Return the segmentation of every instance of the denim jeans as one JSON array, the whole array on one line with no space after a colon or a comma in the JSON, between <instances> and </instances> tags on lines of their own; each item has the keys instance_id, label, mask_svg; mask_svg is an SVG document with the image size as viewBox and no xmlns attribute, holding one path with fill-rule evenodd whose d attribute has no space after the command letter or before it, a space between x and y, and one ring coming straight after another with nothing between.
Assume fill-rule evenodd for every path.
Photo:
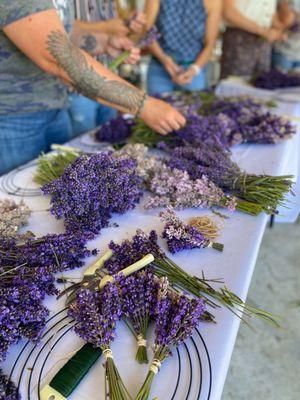
<instances>
[{"instance_id":1,"label":"denim jeans","mask_svg":"<svg viewBox=\"0 0 300 400\"><path fill-rule=\"evenodd\" d=\"M195 91L202 90L206 88L206 73L204 68L197 76L196 75L193 79L188 85L181 86L173 82L171 77L166 70L163 65L153 58L150 63L148 72L147 83L148 93L151 95L160 94L177 90L186 90Z\"/></svg>"},{"instance_id":2,"label":"denim jeans","mask_svg":"<svg viewBox=\"0 0 300 400\"><path fill-rule=\"evenodd\" d=\"M73 129L73 135L76 136L79 134L87 132L94 129L98 126L112 119L117 117L117 111L110 107L103 105L99 104L99 103L81 95L74 93L69 96L70 104L69 112L72 123Z\"/></svg>"},{"instance_id":3,"label":"denim jeans","mask_svg":"<svg viewBox=\"0 0 300 400\"><path fill-rule=\"evenodd\" d=\"M63 143L67 141L71 138L71 132L72 128L68 112L65 110L50 110L20 115L0 115L0 175L37 157L40 153L49 151L50 147L52 143Z\"/></svg>"},{"instance_id":4,"label":"denim jeans","mask_svg":"<svg viewBox=\"0 0 300 400\"><path fill-rule=\"evenodd\" d=\"M284 54L274 51L272 57L272 64L274 68L280 69L284 71L290 71L294 69L300 70L300 61L296 61L288 59Z\"/></svg>"}]
</instances>

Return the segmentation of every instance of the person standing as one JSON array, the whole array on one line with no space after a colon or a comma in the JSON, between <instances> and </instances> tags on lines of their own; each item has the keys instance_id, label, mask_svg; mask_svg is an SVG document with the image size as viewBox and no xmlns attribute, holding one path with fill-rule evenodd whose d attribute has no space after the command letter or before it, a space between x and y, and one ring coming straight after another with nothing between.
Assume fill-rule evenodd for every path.
<instances>
[{"instance_id":1,"label":"person standing","mask_svg":"<svg viewBox=\"0 0 300 400\"><path fill-rule=\"evenodd\" d=\"M148 28L155 24L161 36L154 44L150 46L150 51L153 57L149 67L148 76L148 92L153 95L171 91L184 89L189 90L203 90L206 86L206 80L205 67L209 60L213 50L219 32L222 4L222 0L146 0L145 12L147 19Z\"/></svg>"},{"instance_id":2,"label":"person standing","mask_svg":"<svg viewBox=\"0 0 300 400\"><path fill-rule=\"evenodd\" d=\"M275 44L273 54L273 67L285 71L283 72L296 71L300 72L300 0L280 0L278 7L279 18L286 28L287 36L286 40Z\"/></svg>"},{"instance_id":3,"label":"person standing","mask_svg":"<svg viewBox=\"0 0 300 400\"><path fill-rule=\"evenodd\" d=\"M277 4L277 0L265 0L261 1L253 0L224 0L223 16L227 26L223 38L221 65L221 78L225 78L230 75L243 76L251 76L256 73L269 70L271 67L272 45L275 41L283 39L283 26L279 21L276 12Z\"/></svg>"},{"instance_id":4,"label":"person standing","mask_svg":"<svg viewBox=\"0 0 300 400\"><path fill-rule=\"evenodd\" d=\"M54 6L52 0L0 0L0 175L16 166L24 163L35 157L42 151L47 151L51 142L62 142L69 139L69 121L65 110L67 99L66 84L84 95L123 112L139 116L151 127L162 134L178 129L186 123L184 117L168 104L150 97L107 69L99 62L71 42Z\"/></svg>"}]
</instances>

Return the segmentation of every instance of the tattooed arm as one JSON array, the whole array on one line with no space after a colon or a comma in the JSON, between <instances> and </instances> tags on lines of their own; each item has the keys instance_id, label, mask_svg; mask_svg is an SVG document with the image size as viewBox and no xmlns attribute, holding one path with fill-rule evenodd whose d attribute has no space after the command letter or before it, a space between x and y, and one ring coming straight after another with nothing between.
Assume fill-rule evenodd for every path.
<instances>
[{"instance_id":1,"label":"tattooed arm","mask_svg":"<svg viewBox=\"0 0 300 400\"><path fill-rule=\"evenodd\" d=\"M58 77L81 93L88 97L115 108L123 112L128 112L134 114L140 111L144 121L154 129L163 134L179 128L185 123L184 117L169 105L163 102L150 97L144 102L144 93L128 83L107 69L85 52L74 45L69 39L55 10L54 9L33 14L12 23L3 28L4 32L15 45L30 59L46 72Z\"/></svg>"}]
</instances>

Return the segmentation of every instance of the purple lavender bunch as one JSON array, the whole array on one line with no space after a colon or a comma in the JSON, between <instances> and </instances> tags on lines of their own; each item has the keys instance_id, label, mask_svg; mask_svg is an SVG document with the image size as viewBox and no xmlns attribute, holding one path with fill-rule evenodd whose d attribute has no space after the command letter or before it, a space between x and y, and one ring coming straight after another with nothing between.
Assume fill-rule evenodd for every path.
<instances>
[{"instance_id":1,"label":"purple lavender bunch","mask_svg":"<svg viewBox=\"0 0 300 400\"><path fill-rule=\"evenodd\" d=\"M75 332L84 340L103 350L110 347L115 338L116 323L122 318L122 302L118 288L115 284L109 283L100 291L94 291L83 289L77 295L76 301L71 303L69 308L68 315L75 320Z\"/></svg>"},{"instance_id":2,"label":"purple lavender bunch","mask_svg":"<svg viewBox=\"0 0 300 400\"><path fill-rule=\"evenodd\" d=\"M159 164L149 176L149 181L147 187L151 194L145 205L147 209L159 207L166 207L170 206L178 209L190 207L205 208L219 207L226 208L230 211L234 211L236 207L236 202L235 198L228 197L224 192L211 181L204 176L195 180L191 179L187 171L177 169L173 169L164 164Z\"/></svg>"},{"instance_id":3,"label":"purple lavender bunch","mask_svg":"<svg viewBox=\"0 0 300 400\"><path fill-rule=\"evenodd\" d=\"M161 36L157 28L158 27L154 25L151 29L147 31L143 37L139 40L138 45L139 48L142 48L151 46L153 42L157 41Z\"/></svg>"},{"instance_id":4,"label":"purple lavender bunch","mask_svg":"<svg viewBox=\"0 0 300 400\"><path fill-rule=\"evenodd\" d=\"M18 390L13 382L9 380L9 378L5 375L1 369L0 370L0 400L20 400L21 398L19 392L18 394Z\"/></svg>"},{"instance_id":5,"label":"purple lavender bunch","mask_svg":"<svg viewBox=\"0 0 300 400\"><path fill-rule=\"evenodd\" d=\"M109 121L100 127L97 131L95 135L97 141L103 141L108 142L113 144L118 143L124 143L131 135L133 127L135 123L134 119L126 118L120 116L116 118Z\"/></svg>"},{"instance_id":6,"label":"purple lavender bunch","mask_svg":"<svg viewBox=\"0 0 300 400\"><path fill-rule=\"evenodd\" d=\"M168 207L166 210L160 213L161 220L165 223L162 235L163 238L166 239L169 251L173 254L183 250L188 250L198 248L202 248L211 247L219 251L223 251L223 245L218 243L213 243L195 228L189 225L183 223L177 216L172 208Z\"/></svg>"},{"instance_id":7,"label":"purple lavender bunch","mask_svg":"<svg viewBox=\"0 0 300 400\"><path fill-rule=\"evenodd\" d=\"M156 304L158 286L158 282L153 273L144 271L143 272L132 275L120 282L120 285L122 297L122 307L124 316L127 318L136 336L138 344L138 348L136 356L136 360L140 363L148 363L147 350L147 332L149 321L153 317Z\"/></svg>"},{"instance_id":8,"label":"purple lavender bunch","mask_svg":"<svg viewBox=\"0 0 300 400\"><path fill-rule=\"evenodd\" d=\"M139 200L142 194L140 187L141 185L141 179L136 173L136 162L131 159L115 159L111 153L102 153L89 156L85 155L78 158L74 163L67 167L63 175L58 179L44 186L42 189L45 195L51 195L51 213L55 215L57 219L63 219L68 233L84 234L85 237L92 238L99 233L102 228L107 226L110 219L113 213L123 214L134 207Z\"/></svg>"},{"instance_id":9,"label":"purple lavender bunch","mask_svg":"<svg viewBox=\"0 0 300 400\"><path fill-rule=\"evenodd\" d=\"M109 260L105 262L104 267L111 276L130 265L136 262L148 254L152 254L156 258L163 257L164 255L159 246L157 242L158 238L157 234L154 230L147 234L138 228L135 235L130 240L126 240L119 244L118 244L113 241L110 242L109 247L113 252L113 256Z\"/></svg>"},{"instance_id":10,"label":"purple lavender bunch","mask_svg":"<svg viewBox=\"0 0 300 400\"><path fill-rule=\"evenodd\" d=\"M113 355L110 347L115 338L116 323L122 318L122 301L119 289L115 283L109 283L100 291L91 291L83 288L77 295L76 301L70 305L68 315L75 320L75 331L81 338L97 347L101 349L105 358L105 365L109 388L109 396L111 400L132 400L120 376L117 368L114 362Z\"/></svg>"},{"instance_id":11,"label":"purple lavender bunch","mask_svg":"<svg viewBox=\"0 0 300 400\"><path fill-rule=\"evenodd\" d=\"M32 239L20 245L15 241L0 241L0 274L2 282L7 286L13 286L21 280L24 283L33 284L46 294L51 295L57 294L57 290L54 285L55 281L55 273L84 266L84 259L89 256L95 254L95 250L90 252L85 246L86 242L86 238L80 235L52 234L36 239Z\"/></svg>"},{"instance_id":12,"label":"purple lavender bunch","mask_svg":"<svg viewBox=\"0 0 300 400\"><path fill-rule=\"evenodd\" d=\"M166 277L172 286L180 291L187 292L193 295L197 298L202 298L208 306L213 308L223 306L242 318L243 312L255 315L279 326L271 314L259 309L257 309L245 303L234 294L226 288L226 286L215 289L211 286L211 281L206 279L204 276L200 277L192 276L174 262L162 251L157 242L158 238L156 231L152 231L148 234L139 228L131 240L126 240L120 244L112 242L108 245L113 252L111 259L105 262L104 267L110 275L114 275L122 269L137 261L147 254L151 253L154 257L154 261L147 267L147 271L154 273L157 277L161 278ZM206 321L213 321L213 316L208 313L204 316Z\"/></svg>"},{"instance_id":13,"label":"purple lavender bunch","mask_svg":"<svg viewBox=\"0 0 300 400\"><path fill-rule=\"evenodd\" d=\"M156 26L153 26L150 30L146 32L144 36L135 44L139 48L148 47L155 41L160 37L160 35L158 31ZM130 56L130 51L126 51L122 53L112 61L109 65L109 69L114 71L115 70Z\"/></svg>"},{"instance_id":14,"label":"purple lavender bunch","mask_svg":"<svg viewBox=\"0 0 300 400\"><path fill-rule=\"evenodd\" d=\"M221 135L224 146L228 148L238 144L247 142L252 143L275 143L279 141L289 139L292 135L296 133L296 128L285 118L266 112L262 104L250 98L237 97L222 97L214 100L209 107L203 107L200 113L216 115L225 122L227 121L227 129L225 135ZM218 132L216 136L221 136Z\"/></svg>"},{"instance_id":15,"label":"purple lavender bunch","mask_svg":"<svg viewBox=\"0 0 300 400\"><path fill-rule=\"evenodd\" d=\"M6 286L4 282L0 281L0 363L4 360L10 347L20 341L24 337L35 342L40 339L43 329L46 323L46 319L49 313L47 309L41 304L45 297L45 293L34 285L25 283L20 279L18 283L16 281L14 286Z\"/></svg>"},{"instance_id":16,"label":"purple lavender bunch","mask_svg":"<svg viewBox=\"0 0 300 400\"><path fill-rule=\"evenodd\" d=\"M211 146L201 141L195 146L190 145L178 147L170 151L170 159L168 163L169 167L187 171L192 179L197 179L205 176L225 191L230 191L236 196L243 200L240 204L238 202L237 209L256 215L262 211L264 211L268 214L276 213L277 208L284 204L286 195L291 189L293 176L281 176L277 177L266 175L256 175L248 174L242 171L237 164L230 159L230 154L220 146Z\"/></svg>"},{"instance_id":17,"label":"purple lavender bunch","mask_svg":"<svg viewBox=\"0 0 300 400\"><path fill-rule=\"evenodd\" d=\"M300 75L293 75L285 73L275 69L269 71L263 72L255 76L250 82L256 87L269 90L273 90L283 88L287 88L300 86Z\"/></svg>"},{"instance_id":18,"label":"purple lavender bunch","mask_svg":"<svg viewBox=\"0 0 300 400\"><path fill-rule=\"evenodd\" d=\"M23 337L35 341L39 339L45 325L48 311L43 305L43 301L46 295L58 294L55 285L55 273L82 266L84 258L94 253L85 248L86 239L80 236L54 235L48 235L38 239L33 239L23 243L18 243L12 239L0 238L0 361L4 359L9 347L19 341Z\"/></svg>"},{"instance_id":19,"label":"purple lavender bunch","mask_svg":"<svg viewBox=\"0 0 300 400\"><path fill-rule=\"evenodd\" d=\"M159 371L163 362L172 354L171 349L179 346L191 337L200 320L205 312L205 305L202 299L192 299L182 294L180 294L168 289L166 281L163 281L158 297L155 321L156 328L155 333L155 353L145 381L137 395L136 400L148 400L150 393L152 384L154 377Z\"/></svg>"}]
</instances>

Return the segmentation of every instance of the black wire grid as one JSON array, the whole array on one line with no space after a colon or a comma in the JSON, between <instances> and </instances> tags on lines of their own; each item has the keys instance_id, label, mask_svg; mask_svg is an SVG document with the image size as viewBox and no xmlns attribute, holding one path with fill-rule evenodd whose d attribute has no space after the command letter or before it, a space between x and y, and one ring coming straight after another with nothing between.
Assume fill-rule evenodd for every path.
<instances>
[{"instance_id":1,"label":"black wire grid","mask_svg":"<svg viewBox=\"0 0 300 400\"><path fill-rule=\"evenodd\" d=\"M51 353L73 328L73 322L67 316L65 312L68 308L64 308L51 317L47 322L47 329L44 333L42 339L42 343L36 344L32 344L29 340L25 343L20 352L12 367L9 375L11 380L15 382L20 391L22 384L22 391L24 394L24 384L27 392L27 400L41 400L40 395L45 368L48 360ZM212 381L212 375L211 362L207 347L201 334L197 328L194 335L185 345L175 351L174 358L177 363L177 371L172 390L169 400L210 400ZM183 362L188 365L188 381L182 379L182 374ZM41 363L39 373L34 377L38 363ZM25 381L25 372L29 371L29 376ZM55 341L49 346L55 337ZM204 380L207 382L203 385ZM194 371L201 371L199 373Z\"/></svg>"},{"instance_id":2,"label":"black wire grid","mask_svg":"<svg viewBox=\"0 0 300 400\"><path fill-rule=\"evenodd\" d=\"M38 162L35 160L23 166L17 168L5 175L3 177L0 181L0 190L5 193L11 195L22 197L37 197L42 195L41 190L37 188L33 188L21 187L17 182L17 178L20 173L24 173L26 170L36 166Z\"/></svg>"}]
</instances>

